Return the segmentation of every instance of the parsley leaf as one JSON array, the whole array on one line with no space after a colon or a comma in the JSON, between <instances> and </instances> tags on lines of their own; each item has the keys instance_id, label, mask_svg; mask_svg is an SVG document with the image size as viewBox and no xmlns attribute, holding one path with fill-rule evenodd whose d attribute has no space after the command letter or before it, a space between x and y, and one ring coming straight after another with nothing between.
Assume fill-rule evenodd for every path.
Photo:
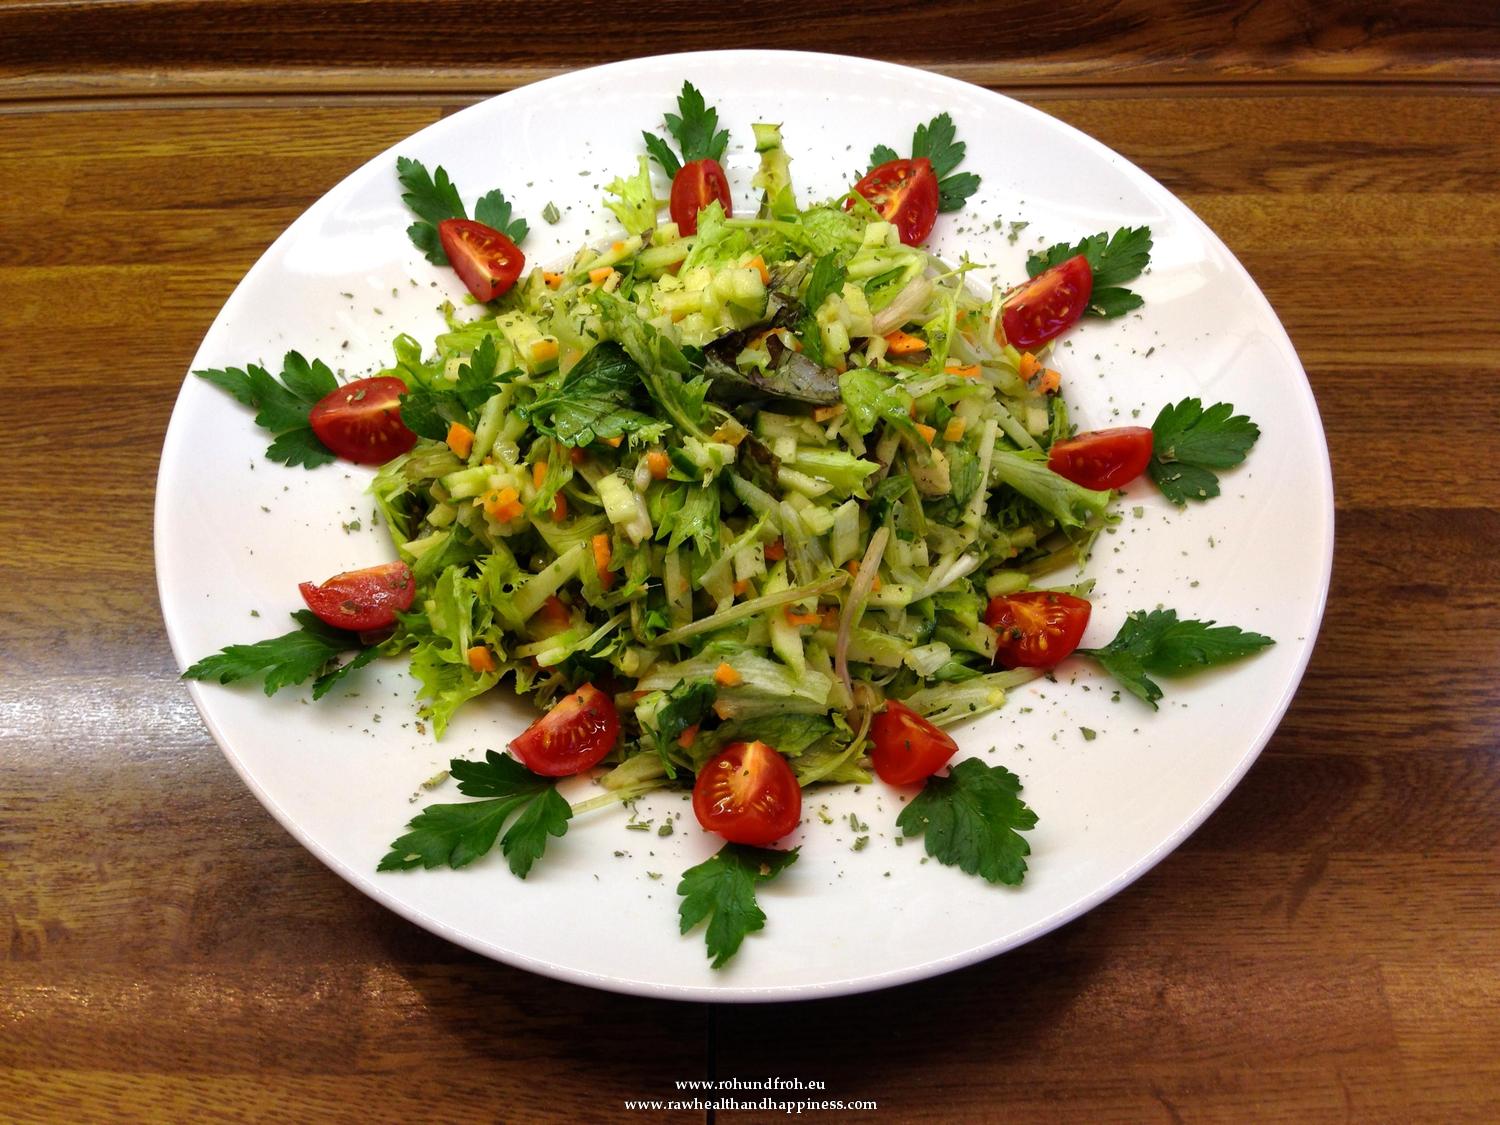
<instances>
[{"instance_id":1,"label":"parsley leaf","mask_svg":"<svg viewBox=\"0 0 1500 1125\"><path fill-rule=\"evenodd\" d=\"M667 130L676 140L681 153L681 163L664 140L652 134L642 132L648 152L668 176L674 178L682 165L704 159L722 160L728 139L728 130L718 130L717 110L707 106L703 95L689 82L685 81L677 101L679 114L668 113L663 116Z\"/></svg>"},{"instance_id":2,"label":"parsley leaf","mask_svg":"<svg viewBox=\"0 0 1500 1125\"><path fill-rule=\"evenodd\" d=\"M926 852L944 865L957 866L967 874L978 874L989 882L1016 885L1022 881L1027 869L1025 857L1030 854L1029 844L1018 833L1035 827L1038 818L1018 796L1022 786L1017 776L1000 766L989 766L973 757L954 764L946 777L932 776L896 819L905 837L923 835Z\"/></svg>"},{"instance_id":3,"label":"parsley leaf","mask_svg":"<svg viewBox=\"0 0 1500 1125\"><path fill-rule=\"evenodd\" d=\"M573 810L557 791L555 781L532 773L513 759L490 749L483 762L452 759L449 769L463 795L488 799L465 803L426 806L407 826L411 831L395 840L377 866L380 871L466 866L493 849L497 836L511 871L523 880L545 851L549 837L564 836ZM506 821L516 814L503 835L499 834Z\"/></svg>"},{"instance_id":4,"label":"parsley leaf","mask_svg":"<svg viewBox=\"0 0 1500 1125\"><path fill-rule=\"evenodd\" d=\"M1098 649L1078 649L1076 654L1091 656L1128 690L1156 709L1163 692L1147 673L1168 676L1185 674L1201 668L1230 662L1251 655L1274 642L1271 638L1231 626L1215 626L1215 622L1181 621L1173 609L1131 613L1114 639L1105 647Z\"/></svg>"},{"instance_id":5,"label":"parsley leaf","mask_svg":"<svg viewBox=\"0 0 1500 1125\"><path fill-rule=\"evenodd\" d=\"M665 432L666 424L641 409L648 405L642 368L614 341L604 341L595 346L572 368L559 386L542 394L528 406L518 409L518 414L540 432L575 447L586 446L597 440L631 434L649 440Z\"/></svg>"},{"instance_id":6,"label":"parsley leaf","mask_svg":"<svg viewBox=\"0 0 1500 1125\"><path fill-rule=\"evenodd\" d=\"M965 157L967 144L956 139L956 127L950 114L945 112L938 115L929 123L917 126L912 139L911 158L925 158L929 160L939 181L939 211L950 212L961 209L965 201L976 192L981 182L980 177L972 173L952 174ZM899 158L895 150L881 143L871 151L869 170Z\"/></svg>"},{"instance_id":7,"label":"parsley leaf","mask_svg":"<svg viewBox=\"0 0 1500 1125\"><path fill-rule=\"evenodd\" d=\"M331 370L319 360L308 361L296 351L289 351L284 358L279 380L259 365L251 364L243 368L201 369L193 373L233 396L237 401L256 410L255 423L277 438L265 452L268 458L279 463L313 468L334 461L336 456L319 441L309 425L309 409L322 398L338 389L338 384Z\"/></svg>"},{"instance_id":8,"label":"parsley leaf","mask_svg":"<svg viewBox=\"0 0 1500 1125\"><path fill-rule=\"evenodd\" d=\"M1235 467L1244 460L1260 433L1258 426L1246 416L1234 414L1232 404L1218 403L1205 409L1199 399L1189 397L1176 404L1163 407L1152 426L1154 441L1149 473L1164 495L1175 504L1182 506L1189 500L1205 500L1220 494L1218 479L1213 471Z\"/></svg>"},{"instance_id":9,"label":"parsley leaf","mask_svg":"<svg viewBox=\"0 0 1500 1125\"><path fill-rule=\"evenodd\" d=\"M746 935L764 928L766 917L757 905L755 886L772 878L797 860L798 848L782 851L729 843L708 860L684 872L676 891L683 899L679 906L680 932L684 934L706 918L710 920L705 934L707 951L714 969L720 968L734 956Z\"/></svg>"},{"instance_id":10,"label":"parsley leaf","mask_svg":"<svg viewBox=\"0 0 1500 1125\"><path fill-rule=\"evenodd\" d=\"M817 364L823 364L822 335L816 320L816 312L828 297L841 292L846 279L846 270L839 262L835 253L831 252L818 257L811 269L802 301L803 314L795 332L802 342L805 353Z\"/></svg>"},{"instance_id":11,"label":"parsley leaf","mask_svg":"<svg viewBox=\"0 0 1500 1125\"><path fill-rule=\"evenodd\" d=\"M499 391L510 375L497 378L498 352L493 336L487 334L475 348L467 361L459 366L456 381L446 387L416 386L401 396L401 419L408 429L421 436L440 441L445 439L451 422L460 422L473 428L476 413L490 397Z\"/></svg>"},{"instance_id":12,"label":"parsley leaf","mask_svg":"<svg viewBox=\"0 0 1500 1125\"><path fill-rule=\"evenodd\" d=\"M419 160L397 156L397 177L403 188L402 200L421 220L407 228L408 237L430 262L440 265L450 264L438 236L437 225L446 219L463 219L469 217L457 189L441 166L431 173ZM512 206L497 188L482 196L476 203L474 219L505 234L518 247L528 232L528 224L522 219L512 219Z\"/></svg>"},{"instance_id":13,"label":"parsley leaf","mask_svg":"<svg viewBox=\"0 0 1500 1125\"><path fill-rule=\"evenodd\" d=\"M361 647L357 634L328 626L307 609L290 614L300 627L281 636L249 644L230 645L219 652L199 660L182 673L182 678L225 684L245 679L264 677L264 691L268 696L287 686L299 684L315 677L313 698L320 698L348 673L370 661L380 651L378 646ZM362 649L353 661L334 667L338 656L350 649Z\"/></svg>"},{"instance_id":14,"label":"parsley leaf","mask_svg":"<svg viewBox=\"0 0 1500 1125\"><path fill-rule=\"evenodd\" d=\"M673 766L667 759L667 747L673 745L688 728L700 724L706 717L717 696L717 686L711 679L681 680L666 693L660 707L656 709L649 724L669 776L674 776ZM642 725L646 726L646 720L642 717ZM638 718L641 713L638 705Z\"/></svg>"},{"instance_id":15,"label":"parsley leaf","mask_svg":"<svg viewBox=\"0 0 1500 1125\"><path fill-rule=\"evenodd\" d=\"M1122 287L1124 283L1137 277L1149 264L1153 243L1149 227L1120 228L1111 236L1103 232L1086 237L1076 244L1058 243L1029 255L1026 265L1028 276L1034 277L1046 270L1080 254L1086 257L1093 273L1093 289L1085 315L1108 319L1118 317L1142 305L1143 301L1138 294Z\"/></svg>"}]
</instances>

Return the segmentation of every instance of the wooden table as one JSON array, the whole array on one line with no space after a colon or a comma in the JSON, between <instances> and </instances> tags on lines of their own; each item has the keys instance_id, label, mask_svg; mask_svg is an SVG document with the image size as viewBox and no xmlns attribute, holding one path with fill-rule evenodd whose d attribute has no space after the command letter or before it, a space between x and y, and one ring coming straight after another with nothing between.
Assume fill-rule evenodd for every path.
<instances>
[{"instance_id":1,"label":"wooden table","mask_svg":"<svg viewBox=\"0 0 1500 1125\"><path fill-rule=\"evenodd\" d=\"M1491 4L1427 3L1419 16L1361 3L1120 3L1071 12L1054 4L859 6L835 17L786 2L711 29L702 5L519 4L164 0L156 3L11 3L0 9L0 401L11 451L0 572L8 602L0 630L0 1114L6 1120L636 1120L625 1099L677 1097L673 1081L710 1075L820 1078L829 1098L877 1101L876 1120L1456 1121L1500 1119L1500 327L1500 30ZM1129 890L1062 930L996 960L918 986L795 1007L681 1006L585 991L478 959L402 921L340 882L284 833L238 781L208 736L178 679L158 615L151 551L151 489L165 425L189 359L220 304L273 237L330 185L385 146L478 97L587 62L707 45L817 47L928 65L1017 95L1118 149L1178 193L1228 242L1267 293L1299 348L1324 415L1338 495L1338 545L1327 618L1302 690L1266 753L1222 808L1178 851Z\"/></svg>"}]
</instances>

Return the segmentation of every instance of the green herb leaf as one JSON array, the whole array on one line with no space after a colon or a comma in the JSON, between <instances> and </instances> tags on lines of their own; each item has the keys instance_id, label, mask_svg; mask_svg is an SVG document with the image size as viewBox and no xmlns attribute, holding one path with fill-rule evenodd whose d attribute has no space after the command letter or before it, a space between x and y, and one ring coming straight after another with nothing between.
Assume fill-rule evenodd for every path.
<instances>
[{"instance_id":1,"label":"green herb leaf","mask_svg":"<svg viewBox=\"0 0 1500 1125\"><path fill-rule=\"evenodd\" d=\"M432 805L422 810L407 826L411 831L394 841L376 869L383 871L446 866L460 869L489 852L498 839L512 873L523 879L544 853L549 838L565 835L572 813L568 802L557 793L554 780L535 775L513 759L490 750L483 761L451 760L450 770L462 794L486 799L468 803ZM500 831L512 815L518 813L502 837Z\"/></svg>"},{"instance_id":2,"label":"green herb leaf","mask_svg":"<svg viewBox=\"0 0 1500 1125\"><path fill-rule=\"evenodd\" d=\"M682 166L672 149L663 139L653 134L643 131L642 135L649 155L663 170L669 178L674 178Z\"/></svg>"},{"instance_id":3,"label":"green herb leaf","mask_svg":"<svg viewBox=\"0 0 1500 1125\"><path fill-rule=\"evenodd\" d=\"M409 226L406 234L430 262L440 265L450 264L438 236L437 225L446 219L466 219L468 215L457 189L441 166L431 173L420 161L405 157L397 157L397 177L404 190L402 200L422 220ZM528 224L522 219L511 219L512 207L497 188L481 197L475 206L475 219L503 233L519 246L528 231Z\"/></svg>"},{"instance_id":4,"label":"green herb leaf","mask_svg":"<svg viewBox=\"0 0 1500 1125\"><path fill-rule=\"evenodd\" d=\"M303 683L315 677L314 698L320 698L348 672L369 662L378 651L378 646L365 647L354 660L341 667L330 667L343 652L362 647L356 634L328 626L308 610L300 610L290 616L300 624L298 630L252 644L229 645L218 653L199 660L182 673L182 678L225 684L241 680L264 677L264 692L269 696L284 687Z\"/></svg>"},{"instance_id":5,"label":"green herb leaf","mask_svg":"<svg viewBox=\"0 0 1500 1125\"><path fill-rule=\"evenodd\" d=\"M827 298L841 291L846 279L846 269L838 260L837 254L830 252L817 258L809 274L802 300L804 313L796 328L796 333L803 343L804 352L817 364L823 364L822 336L814 315Z\"/></svg>"},{"instance_id":6,"label":"green herb leaf","mask_svg":"<svg viewBox=\"0 0 1500 1125\"><path fill-rule=\"evenodd\" d=\"M1142 305L1142 299L1130 290L1121 288L1122 284L1135 278L1148 266L1153 243L1150 228L1143 226L1135 228L1120 228L1111 236L1101 232L1087 237L1075 244L1059 243L1029 255L1026 265L1028 276L1033 277L1080 254L1086 257L1093 273L1093 291L1085 314L1106 319L1120 316Z\"/></svg>"},{"instance_id":7,"label":"green herb leaf","mask_svg":"<svg viewBox=\"0 0 1500 1125\"><path fill-rule=\"evenodd\" d=\"M444 389L422 385L415 386L400 398L402 422L415 434L435 440L445 440L450 422L459 422L473 428L480 409L515 373L497 376L498 352L493 335L486 335L475 348L467 361L459 366L456 381Z\"/></svg>"},{"instance_id":8,"label":"green herb leaf","mask_svg":"<svg viewBox=\"0 0 1500 1125\"><path fill-rule=\"evenodd\" d=\"M541 433L551 436L572 447L585 446L599 439L638 434L648 441L664 432L667 425L644 411L649 407L644 391L643 369L616 342L604 341L594 347L570 370L560 386L542 395L517 412Z\"/></svg>"},{"instance_id":9,"label":"green herb leaf","mask_svg":"<svg viewBox=\"0 0 1500 1125\"><path fill-rule=\"evenodd\" d=\"M912 139L911 157L928 159L939 181L939 211L952 212L962 208L966 200L978 190L981 181L978 175L972 173L952 174L965 157L967 144L956 139L956 127L950 114L945 112L938 115L929 123L917 126ZM878 144L871 153L870 169L900 158L894 149Z\"/></svg>"},{"instance_id":10,"label":"green herb leaf","mask_svg":"<svg viewBox=\"0 0 1500 1125\"><path fill-rule=\"evenodd\" d=\"M474 210L474 219L504 234L514 243L519 246L529 232L529 225L523 218L512 218L512 207L499 189L494 189L484 195L476 202Z\"/></svg>"},{"instance_id":11,"label":"green herb leaf","mask_svg":"<svg viewBox=\"0 0 1500 1125\"><path fill-rule=\"evenodd\" d=\"M666 700L655 715L655 732L659 743L671 745L690 727L700 724L706 717L717 696L717 686L712 680L683 680L667 692Z\"/></svg>"},{"instance_id":12,"label":"green herb leaf","mask_svg":"<svg viewBox=\"0 0 1500 1125\"><path fill-rule=\"evenodd\" d=\"M1025 857L1030 854L1029 844L1018 834L1036 826L1037 817L1018 796L1022 787L1017 776L1000 766L989 766L973 758L956 763L946 777L930 776L922 791L910 801L896 820L905 837L923 835L926 852L944 865L957 866L967 874L978 874L989 882L1016 885L1023 880L1027 868Z\"/></svg>"},{"instance_id":13,"label":"green herb leaf","mask_svg":"<svg viewBox=\"0 0 1500 1125\"><path fill-rule=\"evenodd\" d=\"M199 369L193 373L232 395L239 402L256 410L255 423L277 437L266 452L268 458L279 463L302 466L310 469L335 460L335 455L318 440L309 425L309 411L314 404L337 389L338 384L329 368L319 360L308 361L296 351L289 351L284 358L279 380L259 365L251 364L243 368Z\"/></svg>"},{"instance_id":14,"label":"green herb leaf","mask_svg":"<svg viewBox=\"0 0 1500 1125\"><path fill-rule=\"evenodd\" d=\"M1128 690L1156 709L1163 692L1147 673L1168 676L1185 674L1201 668L1227 663L1246 657L1275 642L1271 638L1231 626L1215 626L1214 622L1180 621L1175 611L1167 609L1131 613L1114 639L1105 647L1098 649L1078 649L1076 654L1091 656Z\"/></svg>"},{"instance_id":15,"label":"green herb leaf","mask_svg":"<svg viewBox=\"0 0 1500 1125\"><path fill-rule=\"evenodd\" d=\"M703 159L722 160L728 139L728 131L718 130L717 110L707 105L703 96L691 83L685 81L678 99L679 115L665 114L664 118L668 131L676 138L684 164Z\"/></svg>"},{"instance_id":16,"label":"green herb leaf","mask_svg":"<svg viewBox=\"0 0 1500 1125\"><path fill-rule=\"evenodd\" d=\"M542 212L542 219L550 225L554 225L560 221L561 214L555 202L548 202Z\"/></svg>"},{"instance_id":17,"label":"green herb leaf","mask_svg":"<svg viewBox=\"0 0 1500 1125\"><path fill-rule=\"evenodd\" d=\"M1260 433L1258 426L1245 415L1235 415L1232 404L1218 403L1205 409L1200 399L1189 397L1176 404L1163 407L1153 424L1153 454L1147 470L1165 496L1180 507L1190 500L1205 500L1220 494L1218 478L1214 471L1233 468L1244 460Z\"/></svg>"},{"instance_id":18,"label":"green herb leaf","mask_svg":"<svg viewBox=\"0 0 1500 1125\"><path fill-rule=\"evenodd\" d=\"M720 968L734 956L746 935L764 928L766 917L757 904L755 886L771 879L796 861L799 849L780 851L730 843L726 845L710 859L685 871L676 891L684 899L679 906L680 932L685 934L707 917L706 948L714 969Z\"/></svg>"}]
</instances>

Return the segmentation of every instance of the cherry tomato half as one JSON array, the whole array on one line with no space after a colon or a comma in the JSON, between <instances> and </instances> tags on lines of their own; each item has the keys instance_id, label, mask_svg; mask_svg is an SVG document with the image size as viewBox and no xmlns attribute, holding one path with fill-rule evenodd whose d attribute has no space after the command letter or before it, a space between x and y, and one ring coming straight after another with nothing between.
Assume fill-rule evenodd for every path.
<instances>
[{"instance_id":1,"label":"cherry tomato half","mask_svg":"<svg viewBox=\"0 0 1500 1125\"><path fill-rule=\"evenodd\" d=\"M514 285L525 264L524 254L505 234L479 222L465 219L447 219L438 224L439 239L450 263L473 296L480 301L490 301L505 293Z\"/></svg>"},{"instance_id":2,"label":"cherry tomato half","mask_svg":"<svg viewBox=\"0 0 1500 1125\"><path fill-rule=\"evenodd\" d=\"M889 700L883 711L874 716L870 731L873 742L871 761L878 776L888 784L901 786L915 784L926 779L946 764L958 749L956 742L942 730L899 701Z\"/></svg>"},{"instance_id":3,"label":"cherry tomato half","mask_svg":"<svg viewBox=\"0 0 1500 1125\"><path fill-rule=\"evenodd\" d=\"M791 832L800 821L801 789L788 763L778 752L762 742L734 743L704 764L693 788L693 808L701 827L732 842L760 846L768 844Z\"/></svg>"},{"instance_id":4,"label":"cherry tomato half","mask_svg":"<svg viewBox=\"0 0 1500 1125\"><path fill-rule=\"evenodd\" d=\"M1077 255L1039 274L1028 281L1006 299L1002 313L1002 325L1006 342L1021 350L1033 349L1058 336L1082 316L1092 292L1093 278L1092 270L1085 256Z\"/></svg>"},{"instance_id":5,"label":"cherry tomato half","mask_svg":"<svg viewBox=\"0 0 1500 1125\"><path fill-rule=\"evenodd\" d=\"M408 610L414 600L415 586L412 572L405 562L395 561L368 568L340 573L318 585L308 582L299 583L299 590L307 606L324 622L337 628L353 631L368 632L386 628L396 623L396 612Z\"/></svg>"},{"instance_id":6,"label":"cherry tomato half","mask_svg":"<svg viewBox=\"0 0 1500 1125\"><path fill-rule=\"evenodd\" d=\"M1083 487L1098 490L1117 489L1132 481L1146 469L1152 455L1154 438L1153 431L1145 427L1122 427L1084 433L1054 444L1049 451L1048 467L1054 472Z\"/></svg>"},{"instance_id":7,"label":"cherry tomato half","mask_svg":"<svg viewBox=\"0 0 1500 1125\"><path fill-rule=\"evenodd\" d=\"M591 684L587 684L558 702L549 711L509 744L510 751L533 773L550 777L571 776L595 765L615 747L620 734L620 721L612 699Z\"/></svg>"},{"instance_id":8,"label":"cherry tomato half","mask_svg":"<svg viewBox=\"0 0 1500 1125\"><path fill-rule=\"evenodd\" d=\"M935 225L940 199L938 179L928 158L892 160L873 169L856 183L854 190L871 202L884 219L897 227L901 242L916 247L926 240ZM853 204L848 202L845 209L851 209Z\"/></svg>"},{"instance_id":9,"label":"cherry tomato half","mask_svg":"<svg viewBox=\"0 0 1500 1125\"><path fill-rule=\"evenodd\" d=\"M699 212L716 200L722 205L726 217L732 216L732 200L726 175L718 162L710 157L685 164L673 178L669 203L669 211L681 234L688 235L696 233Z\"/></svg>"},{"instance_id":10,"label":"cherry tomato half","mask_svg":"<svg viewBox=\"0 0 1500 1125\"><path fill-rule=\"evenodd\" d=\"M996 659L1008 668L1025 667L1051 667L1059 663L1077 648L1090 616L1092 604L1081 598L1063 593L1032 591L992 598L986 611L986 622L1000 635Z\"/></svg>"},{"instance_id":11,"label":"cherry tomato half","mask_svg":"<svg viewBox=\"0 0 1500 1125\"><path fill-rule=\"evenodd\" d=\"M402 380L391 375L357 380L338 388L313 405L309 414L310 425L319 441L339 457L361 464L381 464L411 449L418 437L401 420L399 399L408 389Z\"/></svg>"}]
</instances>

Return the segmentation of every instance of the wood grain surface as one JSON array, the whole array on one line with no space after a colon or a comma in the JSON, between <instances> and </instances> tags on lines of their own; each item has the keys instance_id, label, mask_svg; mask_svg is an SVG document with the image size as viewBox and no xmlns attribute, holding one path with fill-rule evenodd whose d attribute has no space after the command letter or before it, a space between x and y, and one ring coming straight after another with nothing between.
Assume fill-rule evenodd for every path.
<instances>
[{"instance_id":1,"label":"wood grain surface","mask_svg":"<svg viewBox=\"0 0 1500 1125\"><path fill-rule=\"evenodd\" d=\"M1065 18L1028 3L960 35L960 5L878 5L814 18L787 4L685 43L668 34L687 9L649 2L615 28L573 5L13 2L0 11L0 404L12 481L0 517L0 671L0 1119L22 1121L629 1121L626 1099L673 1099L675 1079L783 1076L824 1081L824 1098L878 1102L858 1119L900 1121L1495 1121L1500 1112L1500 325L1495 313L1500 250L1500 59L1491 4L1427 5L1422 19L1361 5L1117 3ZM693 1006L620 997L559 984L474 957L404 922L347 887L287 836L240 783L209 738L178 679L159 616L151 551L151 497L161 439L188 361L221 304L266 245L313 200L371 155L484 92L582 63L681 46L797 45L938 65L1003 85L1128 156L1188 202L1239 254L1282 317L1308 370L1328 434L1337 492L1337 552L1324 630L1301 690L1267 751L1218 813L1138 884L1060 931L1000 958L943 978L867 996L792 1006ZM501 36L438 34L440 26L512 28ZM784 1114L723 1113L724 1120L781 1120ZM1027 51L1005 34L1025 20Z\"/></svg>"}]
</instances>

